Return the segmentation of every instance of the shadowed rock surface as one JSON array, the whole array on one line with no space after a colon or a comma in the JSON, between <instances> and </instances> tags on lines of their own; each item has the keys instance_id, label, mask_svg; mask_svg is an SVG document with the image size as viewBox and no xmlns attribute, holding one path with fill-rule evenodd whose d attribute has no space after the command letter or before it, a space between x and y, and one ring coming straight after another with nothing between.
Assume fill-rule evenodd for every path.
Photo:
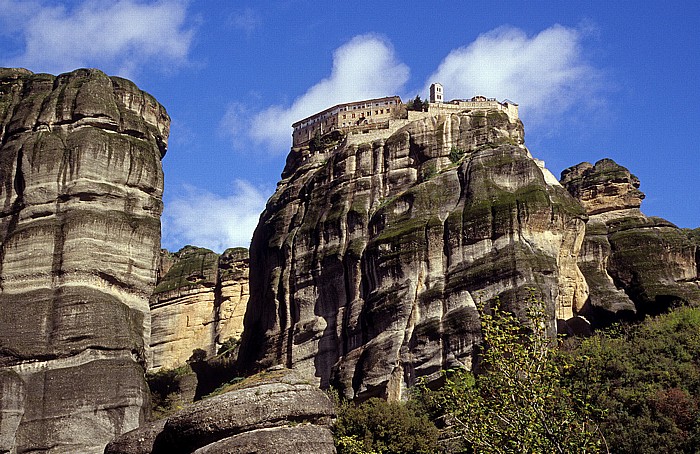
<instances>
[{"instance_id":1,"label":"shadowed rock surface","mask_svg":"<svg viewBox=\"0 0 700 454\"><path fill-rule=\"evenodd\" d=\"M160 162L165 152L170 120L164 108L155 99L125 79L110 77L97 70L79 70L55 77L19 69L0 69L0 311L0 382L3 392L0 398L0 452L15 449L19 452L101 452L108 441L142 422L148 395L143 375L150 332L148 299L154 287L156 263L160 246L163 176Z\"/></svg>"},{"instance_id":2,"label":"shadowed rock surface","mask_svg":"<svg viewBox=\"0 0 700 454\"><path fill-rule=\"evenodd\" d=\"M153 422L120 437L107 446L104 454L176 454L199 453L217 454L234 453L282 453L297 454L316 453L323 454L336 452L329 426L335 415L332 403L326 394L293 371L284 369L275 369L250 377L240 383L230 386L227 392L196 402L164 420Z\"/></svg>"},{"instance_id":3,"label":"shadowed rock surface","mask_svg":"<svg viewBox=\"0 0 700 454\"><path fill-rule=\"evenodd\" d=\"M347 397L365 398L377 395L395 399L420 376L438 377L440 369L471 365L474 345L480 342L480 326L475 302L500 297L506 306L521 314L524 308L515 302L524 301L530 286L543 298L550 312L552 330L555 318L569 320L587 299L587 286L575 262L584 232L585 210L524 147L522 122L510 122L506 115L495 111L432 116L413 121L389 137L362 144L326 141L322 149L293 148L278 187L261 217L251 245L251 294L239 358L244 369L278 364L293 367L327 388L332 382L340 386Z\"/></svg>"},{"instance_id":4,"label":"shadowed rock surface","mask_svg":"<svg viewBox=\"0 0 700 454\"><path fill-rule=\"evenodd\" d=\"M150 301L152 324L151 344L152 350L152 369L173 368L184 364L195 349L202 349L210 356L215 354L219 346L229 338L240 339L243 326L243 318L248 298L248 251L244 248L230 248L219 255L207 249L187 246L173 254L162 251L159 270L161 277Z\"/></svg>"},{"instance_id":5,"label":"shadowed rock surface","mask_svg":"<svg viewBox=\"0 0 700 454\"><path fill-rule=\"evenodd\" d=\"M697 256L697 245L691 232L685 232L664 219L646 216L639 210L645 194L639 190L640 180L623 167L609 159L603 159L594 165L584 162L563 171L561 182L585 207L589 215L584 243L578 261L590 288L589 300L581 312L596 325L603 325L622 319L660 313L677 304L700 304Z\"/></svg>"}]
</instances>

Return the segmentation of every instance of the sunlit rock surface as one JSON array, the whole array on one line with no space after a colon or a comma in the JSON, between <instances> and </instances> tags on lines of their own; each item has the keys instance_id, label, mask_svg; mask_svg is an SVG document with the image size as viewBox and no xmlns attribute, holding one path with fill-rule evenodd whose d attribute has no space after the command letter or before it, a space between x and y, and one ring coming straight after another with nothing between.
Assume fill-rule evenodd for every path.
<instances>
[{"instance_id":1,"label":"sunlit rock surface","mask_svg":"<svg viewBox=\"0 0 700 454\"><path fill-rule=\"evenodd\" d=\"M160 266L161 276L150 301L152 322L151 346L152 350L151 368L155 370L162 368L170 369L185 364L195 349L202 349L210 356L215 354L219 346L230 338L239 339L243 328L243 317L248 299L248 251L244 248L230 248L220 255L207 249L187 246L173 254L163 251Z\"/></svg>"},{"instance_id":2,"label":"sunlit rock surface","mask_svg":"<svg viewBox=\"0 0 700 454\"><path fill-rule=\"evenodd\" d=\"M139 426L149 396L143 377L150 332L149 301L156 279L155 269L160 246L163 176L160 162L165 152L170 120L165 110L155 99L125 79L110 77L97 70L79 70L56 77L17 69L0 69L0 290L0 386L3 392L0 398L0 451L15 449L19 452L100 452L114 436Z\"/></svg>"},{"instance_id":3,"label":"sunlit rock surface","mask_svg":"<svg viewBox=\"0 0 700 454\"><path fill-rule=\"evenodd\" d=\"M640 180L624 168L608 158L593 164L584 162L563 171L561 182L580 201L589 214L585 238L579 259L579 265L590 287L590 298L581 312L595 324L602 325L622 319L663 312L675 304L700 304L700 290L698 284L697 245L690 235L664 219L646 216L639 210L645 194L639 190Z\"/></svg>"},{"instance_id":4,"label":"sunlit rock surface","mask_svg":"<svg viewBox=\"0 0 700 454\"><path fill-rule=\"evenodd\" d=\"M251 245L251 292L240 355L242 368L256 368L278 363L297 369L324 387L336 383L348 397L363 398L378 395L397 400L419 376L438 377L439 370L457 366L471 367L475 343L480 343L480 325L476 304L499 296L506 306L523 315L523 302L531 287L544 300L549 311L552 331L555 319L569 320L587 299L587 287L575 261L584 235L585 211L523 145L523 125L496 111L429 116L412 122L390 136L363 143L328 140L320 151L304 147L292 149L279 185L261 217Z\"/></svg>"}]
</instances>

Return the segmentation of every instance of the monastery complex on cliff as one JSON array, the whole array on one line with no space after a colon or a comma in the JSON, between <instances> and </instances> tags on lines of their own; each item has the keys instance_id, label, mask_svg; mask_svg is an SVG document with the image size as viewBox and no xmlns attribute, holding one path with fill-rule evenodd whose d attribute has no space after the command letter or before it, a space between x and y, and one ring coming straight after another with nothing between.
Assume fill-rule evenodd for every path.
<instances>
[{"instance_id":1,"label":"monastery complex on cliff","mask_svg":"<svg viewBox=\"0 0 700 454\"><path fill-rule=\"evenodd\" d=\"M410 111L402 102L400 96L393 96L339 104L299 121L293 124L293 146L300 146L306 144L317 135L323 135L334 130L338 130L348 135L367 134L373 131L395 130L409 122L426 116L475 110L490 110L494 109L505 112L512 123L518 120L518 105L508 100L500 102L493 98L488 98L481 96L475 96L468 100L457 99L447 102L443 102L443 88L441 84L435 83L430 86L430 95L427 112L423 111Z\"/></svg>"}]
</instances>

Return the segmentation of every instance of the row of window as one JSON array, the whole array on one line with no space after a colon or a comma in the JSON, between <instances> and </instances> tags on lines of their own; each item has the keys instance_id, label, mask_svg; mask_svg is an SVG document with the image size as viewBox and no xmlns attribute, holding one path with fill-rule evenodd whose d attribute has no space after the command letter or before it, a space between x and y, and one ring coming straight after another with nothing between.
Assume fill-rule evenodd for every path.
<instances>
[{"instance_id":1,"label":"row of window","mask_svg":"<svg viewBox=\"0 0 700 454\"><path fill-rule=\"evenodd\" d=\"M374 115L386 114L385 113L385 109L377 109L374 111ZM367 116L372 116L372 111L368 111L364 114ZM387 114L391 113L391 108L387 108L386 111ZM356 114L352 112L351 117L352 118L356 118ZM343 114L342 118L345 119L347 118L347 114ZM359 114L362 115L362 113Z\"/></svg>"},{"instance_id":2,"label":"row of window","mask_svg":"<svg viewBox=\"0 0 700 454\"><path fill-rule=\"evenodd\" d=\"M396 101L385 101L383 102L378 102L373 105L371 103L369 104L358 105L341 107L341 111L355 110L360 109L365 109L372 106L377 107L384 105L391 105L396 103Z\"/></svg>"},{"instance_id":3,"label":"row of window","mask_svg":"<svg viewBox=\"0 0 700 454\"><path fill-rule=\"evenodd\" d=\"M338 111L336 111L324 114L309 121L308 123L301 125L301 127L305 127L311 124L317 123L331 116L338 114ZM364 104L362 105L358 105L341 107L339 111L358 110L366 109L368 107L372 107L372 104ZM397 101L386 101L374 103L375 108L376 107L384 105L392 105L397 103ZM378 115L380 110L382 114L384 109L375 110L375 115ZM387 108L387 113L391 112L391 108ZM371 116L371 110L366 114Z\"/></svg>"},{"instance_id":4,"label":"row of window","mask_svg":"<svg viewBox=\"0 0 700 454\"><path fill-rule=\"evenodd\" d=\"M374 109L374 115L390 114L392 111L391 107L386 109ZM365 116L372 116L372 111L367 111L363 113L359 113L361 119ZM310 125L306 124L308 125L303 125L297 129L297 134L302 134L302 129ZM324 122L327 126L329 123L335 123L336 120L333 118ZM326 117L325 117L315 119L312 123L316 123ZM352 119L356 118L357 113L350 114ZM347 114L343 114L342 119L347 119ZM344 122L342 126L347 126Z\"/></svg>"},{"instance_id":5,"label":"row of window","mask_svg":"<svg viewBox=\"0 0 700 454\"><path fill-rule=\"evenodd\" d=\"M335 124L338 120L340 112L355 110L361 110L373 107L396 105L400 103L400 101L394 99L371 103L343 106L310 119L306 122L297 126L294 132L299 136L301 136L308 131L308 128L316 124L325 122L326 125L330 124ZM374 115L390 114L392 110L391 106L384 109L374 109ZM353 113L350 115L355 119L358 114L360 119L366 116L372 116L372 109L365 112ZM347 114L343 114L343 119L347 119ZM347 126L352 126L349 122Z\"/></svg>"}]
</instances>

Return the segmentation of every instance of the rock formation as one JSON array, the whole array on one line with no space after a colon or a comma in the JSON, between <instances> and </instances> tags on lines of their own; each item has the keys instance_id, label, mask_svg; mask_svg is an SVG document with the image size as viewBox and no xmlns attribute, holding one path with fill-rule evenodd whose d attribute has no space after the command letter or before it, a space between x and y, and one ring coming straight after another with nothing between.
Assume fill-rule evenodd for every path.
<instances>
[{"instance_id":1,"label":"rock formation","mask_svg":"<svg viewBox=\"0 0 700 454\"><path fill-rule=\"evenodd\" d=\"M255 368L279 363L299 370L325 387L332 383L339 385L347 397L364 398L377 395L395 399L420 376L437 377L440 369L471 365L474 346L481 341L477 304L499 296L506 307L523 314L522 304L531 287L544 300L554 317L568 320L587 299L587 287L575 261L584 235L585 210L523 146L523 124L495 111L443 115L428 115L404 126L390 136L359 144L336 136L321 140L322 147L292 149L276 192L269 201L253 237L251 249L251 294L239 358L242 367Z\"/></svg>"},{"instance_id":2,"label":"rock formation","mask_svg":"<svg viewBox=\"0 0 700 454\"><path fill-rule=\"evenodd\" d=\"M240 383L229 387L230 391L196 402L170 417L146 425L120 437L106 447L105 454L196 454L259 453L281 454L336 453L329 426L335 414L332 403L326 394L293 371L278 368L249 378Z\"/></svg>"},{"instance_id":3,"label":"rock formation","mask_svg":"<svg viewBox=\"0 0 700 454\"><path fill-rule=\"evenodd\" d=\"M152 350L151 369L172 368L185 364L195 349L202 349L210 356L216 353L218 347L229 338L239 339L243 328L243 317L248 299L248 251L243 248L228 248L221 256L207 249L188 246L173 254L163 250L160 269L161 277L150 301L152 324L151 344Z\"/></svg>"},{"instance_id":4,"label":"rock formation","mask_svg":"<svg viewBox=\"0 0 700 454\"><path fill-rule=\"evenodd\" d=\"M0 69L0 195L3 205L0 215L0 378L0 452L100 452L114 436L137 427L142 420L148 394L143 375L150 330L148 299L153 289L160 242L163 180L161 165L169 129L169 117L163 107L129 81L94 70L79 70L55 77L19 69Z\"/></svg>"},{"instance_id":5,"label":"rock formation","mask_svg":"<svg viewBox=\"0 0 700 454\"><path fill-rule=\"evenodd\" d=\"M585 276L590 288L589 300L580 311L596 325L602 325L622 319L663 312L675 304L700 304L700 289L698 285L697 247L688 234L669 222L659 218L646 216L639 211L644 195L639 189L639 179L623 167L608 158L594 164L581 163L562 172L561 182L582 204L589 215L585 238L579 259L579 267Z\"/></svg>"}]
</instances>

